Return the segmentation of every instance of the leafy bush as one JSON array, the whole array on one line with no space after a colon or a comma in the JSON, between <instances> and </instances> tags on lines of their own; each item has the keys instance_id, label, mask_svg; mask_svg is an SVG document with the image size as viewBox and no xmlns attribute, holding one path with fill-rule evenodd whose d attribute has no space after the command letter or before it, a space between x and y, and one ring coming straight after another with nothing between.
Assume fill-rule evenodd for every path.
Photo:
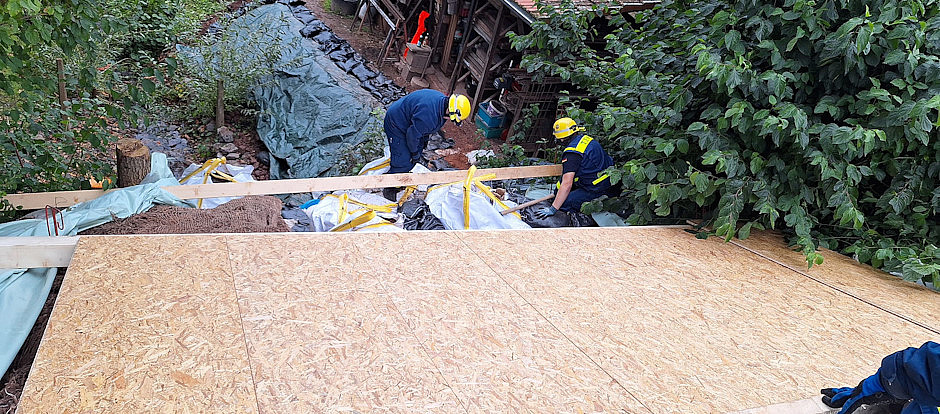
<instances>
[{"instance_id":1,"label":"leafy bush","mask_svg":"<svg viewBox=\"0 0 940 414\"><path fill-rule=\"evenodd\" d=\"M940 281L940 175L940 142L936 120L940 99L940 1L787 0L783 1L727 0L682 1L666 0L660 6L635 16L614 15L607 26L595 24L607 9L576 13L570 3L559 9L541 8L547 19L534 23L531 34L512 37L515 48L531 51L521 63L532 72L561 76L594 97L590 100L562 100L569 113L605 144L618 164L610 171L612 179L623 183L622 197L592 203L585 209L616 208L624 203L635 204L634 223L648 223L660 217L704 217L717 236L746 238L753 228L782 228L792 235L791 241L802 249L810 266L823 262L816 247L829 247L911 280Z\"/></svg>"},{"instance_id":2,"label":"leafy bush","mask_svg":"<svg viewBox=\"0 0 940 414\"><path fill-rule=\"evenodd\" d=\"M286 50L298 48L299 37L288 41L281 38L280 32L270 30L263 25L250 25L244 23L239 27L231 27L235 20L225 17L219 21L221 28L218 35L203 37L196 46L181 48L181 78L177 85L179 96L187 101L189 115L197 117L211 115L216 107L217 80L222 80L224 85L225 103L227 109L241 109L250 108L253 103L248 98L248 91L274 72L276 68L281 69L293 67L300 59L299 55L286 62L281 62Z\"/></svg>"},{"instance_id":3,"label":"leafy bush","mask_svg":"<svg viewBox=\"0 0 940 414\"><path fill-rule=\"evenodd\" d=\"M99 46L127 31L127 22L113 17L101 4L87 0L70 0L47 5L31 0L9 0L0 10L0 170L0 194L69 189L77 189L91 177L101 180L112 169L99 154L112 139L106 118L119 121L134 116L132 109L146 98L146 90L152 89L153 81L136 77L124 79L106 63L110 55ZM57 100L57 80L55 58L62 58L66 65L67 88L70 99L60 106ZM0 204L0 218L9 218L11 206L5 201Z\"/></svg>"}]
</instances>

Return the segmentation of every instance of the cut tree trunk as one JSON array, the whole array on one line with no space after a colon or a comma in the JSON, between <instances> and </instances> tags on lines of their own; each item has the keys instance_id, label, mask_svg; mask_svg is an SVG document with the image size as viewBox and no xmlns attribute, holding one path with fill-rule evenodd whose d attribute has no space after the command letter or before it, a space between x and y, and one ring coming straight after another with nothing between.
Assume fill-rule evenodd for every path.
<instances>
[{"instance_id":1,"label":"cut tree trunk","mask_svg":"<svg viewBox=\"0 0 940 414\"><path fill-rule=\"evenodd\" d=\"M150 150L140 141L136 139L124 138L117 142L116 147L117 173L117 187L126 187L140 184L144 177L150 172L151 162L151 157Z\"/></svg>"}]
</instances>

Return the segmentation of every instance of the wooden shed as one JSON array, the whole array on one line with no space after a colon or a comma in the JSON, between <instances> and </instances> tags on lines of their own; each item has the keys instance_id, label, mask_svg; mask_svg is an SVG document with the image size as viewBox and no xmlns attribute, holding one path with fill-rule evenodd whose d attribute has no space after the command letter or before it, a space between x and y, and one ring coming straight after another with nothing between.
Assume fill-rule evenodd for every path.
<instances>
[{"instance_id":1,"label":"wooden shed","mask_svg":"<svg viewBox=\"0 0 940 414\"><path fill-rule=\"evenodd\" d=\"M500 123L493 128L487 128L487 137L505 139L517 135L513 141L532 153L538 149L536 142L548 134L557 112L558 91L570 90L570 85L558 78L549 78L533 81L532 76L518 66L523 54L512 49L507 34L511 32L523 34L528 32L532 23L539 17L537 0L360 0L360 10L363 4L381 16L388 28L380 64L404 60L403 73L407 79L416 74L424 75L431 66L446 75L449 80L445 93L465 93L471 100L475 115L481 103L498 102L495 108L488 108L493 116L485 120ZM419 20L424 23L428 36L420 37L421 49L413 48L408 53L418 51L422 56L405 58L390 50L404 50L419 29ZM653 8L660 0L626 0L621 2L621 14ZM534 104L538 106L538 114L531 116L529 124L523 129L521 121L526 113L531 113ZM602 2L594 0L576 0L575 5L586 9ZM562 0L545 0L542 4L560 6Z\"/></svg>"}]
</instances>

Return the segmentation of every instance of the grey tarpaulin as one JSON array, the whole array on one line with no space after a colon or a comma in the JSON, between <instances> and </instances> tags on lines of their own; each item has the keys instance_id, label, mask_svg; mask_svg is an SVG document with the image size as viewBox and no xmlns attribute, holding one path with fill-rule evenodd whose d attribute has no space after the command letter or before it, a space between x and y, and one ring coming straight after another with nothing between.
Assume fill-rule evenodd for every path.
<instances>
[{"instance_id":1,"label":"grey tarpaulin","mask_svg":"<svg viewBox=\"0 0 940 414\"><path fill-rule=\"evenodd\" d=\"M258 133L271 154L270 175L272 179L301 178L327 175L338 159L353 147L363 142L370 131L381 131L380 120L371 115L372 110L380 106L379 102L361 86L361 80L343 71L312 40L304 39L300 32L306 25L296 18L290 7L282 4L273 4L257 7L235 20L226 30L249 34L263 27L267 37L281 42L282 55L272 78L263 80L250 91L259 108ZM257 40L249 36L234 36L248 41ZM180 48L181 55L185 60L187 48ZM257 48L245 47L246 52Z\"/></svg>"}]
</instances>

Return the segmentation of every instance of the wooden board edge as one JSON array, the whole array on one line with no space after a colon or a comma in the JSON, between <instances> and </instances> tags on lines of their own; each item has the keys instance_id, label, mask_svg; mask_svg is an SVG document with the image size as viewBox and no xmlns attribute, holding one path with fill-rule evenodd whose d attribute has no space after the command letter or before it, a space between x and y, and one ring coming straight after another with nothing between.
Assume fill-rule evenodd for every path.
<instances>
[{"instance_id":1,"label":"wooden board edge","mask_svg":"<svg viewBox=\"0 0 940 414\"><path fill-rule=\"evenodd\" d=\"M815 397L792 402L775 404L762 407L748 409L731 413L729 414L833 414L839 412L838 408L833 409L825 405L821 400L821 395Z\"/></svg>"},{"instance_id":2,"label":"wooden board edge","mask_svg":"<svg viewBox=\"0 0 940 414\"><path fill-rule=\"evenodd\" d=\"M372 189L416 185L430 185L461 181L466 178L469 170L452 170L418 174L387 174L381 175L330 177L261 181L238 183L225 183L162 187L167 191L182 199L187 199L257 195L288 194L321 191L329 191L353 189ZM59 191L58 192L9 194L3 198L15 205L27 210L41 209L48 205L61 208L97 198L105 193L101 190ZM476 170L475 176L495 174L495 180L500 180L557 176L561 174L561 164L485 169Z\"/></svg>"},{"instance_id":3,"label":"wooden board edge","mask_svg":"<svg viewBox=\"0 0 940 414\"><path fill-rule=\"evenodd\" d=\"M67 267L75 250L79 237L75 236L49 237L31 237L0 237L0 269L36 268L57 267Z\"/></svg>"}]
</instances>

